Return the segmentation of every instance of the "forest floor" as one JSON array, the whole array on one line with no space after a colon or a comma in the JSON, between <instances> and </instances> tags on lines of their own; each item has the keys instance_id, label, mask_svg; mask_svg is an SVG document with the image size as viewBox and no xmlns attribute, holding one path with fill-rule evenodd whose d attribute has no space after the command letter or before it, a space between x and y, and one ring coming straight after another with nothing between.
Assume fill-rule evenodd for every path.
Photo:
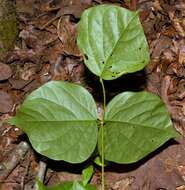
<instances>
[{"instance_id":1,"label":"forest floor","mask_svg":"<svg viewBox=\"0 0 185 190\"><path fill-rule=\"evenodd\" d=\"M25 134L19 129L6 123L6 120L14 115L27 95L43 84L51 80L63 80L81 84L87 88L100 103L98 95L99 87L95 85L96 77L92 76L84 66L82 57L76 44L76 26L80 18L81 13L87 8L99 4L108 3L117 4L132 10L140 9L140 18L146 34L150 49L151 57L150 63L145 70L131 75L127 75L112 82L105 83L109 96L113 96L122 91L127 90L136 90L145 89L159 95L167 106L173 120L174 126L181 135L178 139L170 141L153 153L144 159L132 165L121 165L113 164L106 169L106 185L107 189L116 190L155 190L159 189L170 190L185 190L185 140L183 137L185 134L185 0L134 0L128 1L79 0L16 0L16 7L17 17L19 24L19 33L15 48L0 60L0 175L0 190L30 190L34 188L35 179L39 170L39 161L45 159L30 147L25 147L24 141L29 142ZM78 179L85 164L73 165L49 160L45 160L47 167L44 183L48 186L62 182L67 180ZM93 184L100 185L101 177L100 172L102 171L97 167L94 175L91 181ZM2 167L7 164L12 166L8 169Z\"/></svg>"}]
</instances>

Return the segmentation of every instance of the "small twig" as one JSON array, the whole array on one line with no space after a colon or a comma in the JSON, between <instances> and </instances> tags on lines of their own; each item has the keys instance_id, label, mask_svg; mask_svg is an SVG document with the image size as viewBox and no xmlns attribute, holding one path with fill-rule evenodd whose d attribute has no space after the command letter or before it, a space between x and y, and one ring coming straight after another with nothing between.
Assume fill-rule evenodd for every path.
<instances>
[{"instance_id":1,"label":"small twig","mask_svg":"<svg viewBox=\"0 0 185 190\"><path fill-rule=\"evenodd\" d=\"M51 25L54 21L61 17L62 16L55 16L55 17L51 19L42 26L41 25L40 29L43 30L48 26Z\"/></svg>"},{"instance_id":2,"label":"small twig","mask_svg":"<svg viewBox=\"0 0 185 190\"><path fill-rule=\"evenodd\" d=\"M19 144L14 151L12 151L10 155L9 155L7 160L6 160L1 163L0 164L0 181L1 181L5 180L16 167L24 157L27 152L29 148L29 146L26 142L23 142L19 143Z\"/></svg>"},{"instance_id":3,"label":"small twig","mask_svg":"<svg viewBox=\"0 0 185 190\"><path fill-rule=\"evenodd\" d=\"M41 160L39 163L39 167L37 175L37 179L42 182L44 182L45 175L47 167L47 166L46 162L45 162ZM38 190L38 188L36 184L35 185L35 190Z\"/></svg>"},{"instance_id":4,"label":"small twig","mask_svg":"<svg viewBox=\"0 0 185 190\"><path fill-rule=\"evenodd\" d=\"M39 164L39 168L37 176L37 177L42 183L44 180L45 174L47 165L44 161L40 161Z\"/></svg>"},{"instance_id":5,"label":"small twig","mask_svg":"<svg viewBox=\"0 0 185 190\"><path fill-rule=\"evenodd\" d=\"M29 161L26 165L24 173L24 175L21 180L21 189L24 190L25 189L26 190L25 185L25 179L28 173L29 173L30 163L31 165L31 160L29 159ZM30 158L31 155L29 151L27 157L27 158Z\"/></svg>"}]
</instances>

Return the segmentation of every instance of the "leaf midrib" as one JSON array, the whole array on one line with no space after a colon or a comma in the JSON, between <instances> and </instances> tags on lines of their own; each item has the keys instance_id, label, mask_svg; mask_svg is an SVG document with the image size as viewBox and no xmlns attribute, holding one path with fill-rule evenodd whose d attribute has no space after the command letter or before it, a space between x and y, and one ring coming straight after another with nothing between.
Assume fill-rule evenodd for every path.
<instances>
[{"instance_id":1,"label":"leaf midrib","mask_svg":"<svg viewBox=\"0 0 185 190\"><path fill-rule=\"evenodd\" d=\"M130 125L134 125L142 127L152 129L150 128L155 129L161 131L165 131L170 127L168 126L164 129L154 127L150 125L151 126L136 123L123 121L108 120L106 120L105 122L105 126L107 121L108 122L112 123L110 122L115 123L120 123Z\"/></svg>"},{"instance_id":2,"label":"leaf midrib","mask_svg":"<svg viewBox=\"0 0 185 190\"><path fill-rule=\"evenodd\" d=\"M41 120L37 121L29 120L21 120L21 122L33 122L33 123L37 122L37 123L41 122L45 123L43 122L58 122L63 123L63 122L67 123L65 122L70 123L71 122L72 123L76 123L74 122L79 123L77 122L82 123L98 122L96 121L98 120L64 120L60 121L52 120Z\"/></svg>"},{"instance_id":3,"label":"leaf midrib","mask_svg":"<svg viewBox=\"0 0 185 190\"><path fill-rule=\"evenodd\" d=\"M125 28L124 30L123 28L123 32L122 30L121 34L119 38L112 49L112 50L109 55L105 61L105 63L103 69L100 76L101 79L104 72L104 69L111 56L111 54L113 54L116 48L118 43L127 29L130 24L133 20L138 14L138 12L135 12L135 14L129 21L126 27ZM104 42L103 43L104 45Z\"/></svg>"}]
</instances>

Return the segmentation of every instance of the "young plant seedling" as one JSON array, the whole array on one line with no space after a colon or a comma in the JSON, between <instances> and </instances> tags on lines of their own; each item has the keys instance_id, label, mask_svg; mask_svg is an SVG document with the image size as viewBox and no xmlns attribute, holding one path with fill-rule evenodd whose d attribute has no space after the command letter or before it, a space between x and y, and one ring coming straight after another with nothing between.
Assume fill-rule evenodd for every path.
<instances>
[{"instance_id":1,"label":"young plant seedling","mask_svg":"<svg viewBox=\"0 0 185 190\"><path fill-rule=\"evenodd\" d=\"M88 183L90 180L94 172L93 166L92 165L88 167L83 170L82 175L82 181L66 182L53 187L48 187L50 188L45 187L38 179L37 181L37 189L40 190L96 190L96 187L92 185L88 184Z\"/></svg>"},{"instance_id":2,"label":"young plant seedling","mask_svg":"<svg viewBox=\"0 0 185 190\"><path fill-rule=\"evenodd\" d=\"M112 80L118 78L124 74L136 72L144 68L149 62L149 50L142 26L139 20L138 12L132 12L126 9L110 5L101 5L89 9L84 12L78 25L78 45L84 56L84 62L91 72L98 76L102 87L104 114L99 126L96 105L92 95L84 88L76 84L60 81L53 81L46 84L34 91L28 96L15 116L9 122L19 127L27 134L32 145L37 152L54 160L63 160L70 163L80 163L88 159L92 154L97 146L102 164L102 189L104 190L104 162L105 160L123 164L136 162L155 150L171 138L176 137L176 133L172 126L170 116L165 106L158 96L147 92L124 92L115 96L106 106L106 93L103 80ZM80 184L75 182L71 184L74 190ZM68 186L63 189L68 189L72 187Z\"/></svg>"},{"instance_id":3,"label":"young plant seedling","mask_svg":"<svg viewBox=\"0 0 185 190\"><path fill-rule=\"evenodd\" d=\"M40 181L37 181L37 186L38 190L95 190L97 189L93 186L88 184L85 186L81 183L83 182L73 181L75 182L65 182L61 184L57 185L53 187L48 187L48 188L43 185Z\"/></svg>"}]
</instances>

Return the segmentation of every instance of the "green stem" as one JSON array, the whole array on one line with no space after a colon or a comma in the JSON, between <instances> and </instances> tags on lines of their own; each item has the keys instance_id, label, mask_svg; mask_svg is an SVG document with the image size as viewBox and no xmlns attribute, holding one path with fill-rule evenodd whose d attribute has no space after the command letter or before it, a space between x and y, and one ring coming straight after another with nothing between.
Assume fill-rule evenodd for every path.
<instances>
[{"instance_id":1,"label":"green stem","mask_svg":"<svg viewBox=\"0 0 185 190\"><path fill-rule=\"evenodd\" d=\"M106 96L105 89L104 85L103 80L104 79L100 78L100 82L102 86L103 98L103 112L104 110L103 117L103 121L104 119L104 115L106 107Z\"/></svg>"},{"instance_id":2,"label":"green stem","mask_svg":"<svg viewBox=\"0 0 185 190\"><path fill-rule=\"evenodd\" d=\"M101 137L101 144L102 150L101 150L102 166L102 190L106 189L105 188L105 184L104 169L104 119L105 115L106 103L106 96L105 89L104 85L103 80L104 79L100 78L100 82L102 87L103 97L103 116L101 122L101 132L102 130Z\"/></svg>"}]
</instances>

